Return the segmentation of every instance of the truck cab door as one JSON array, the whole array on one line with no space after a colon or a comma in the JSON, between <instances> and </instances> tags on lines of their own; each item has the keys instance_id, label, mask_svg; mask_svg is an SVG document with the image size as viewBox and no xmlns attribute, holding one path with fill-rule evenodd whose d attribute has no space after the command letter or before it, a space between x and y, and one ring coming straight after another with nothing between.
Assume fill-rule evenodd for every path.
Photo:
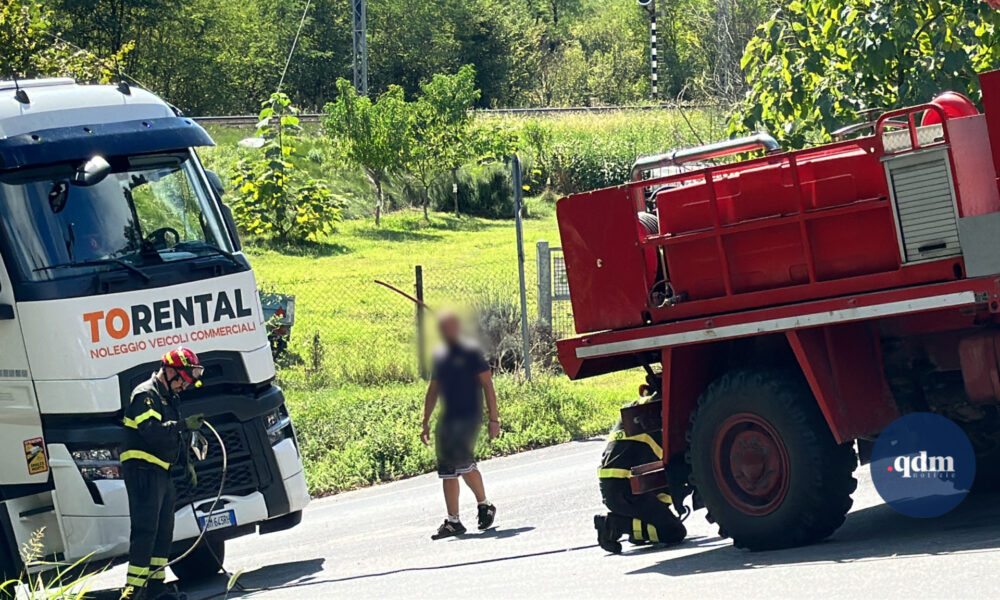
<instances>
[{"instance_id":1,"label":"truck cab door","mask_svg":"<svg viewBox=\"0 0 1000 600\"><path fill-rule=\"evenodd\" d=\"M6 270L0 265L0 370L0 502L0 543L5 551L0 553L17 562L18 549L36 532L44 529L42 556L50 556L61 552L63 544L52 492L49 457L43 433L40 412L32 380L12 287ZM12 565L0 565L8 569Z\"/></svg>"}]
</instances>

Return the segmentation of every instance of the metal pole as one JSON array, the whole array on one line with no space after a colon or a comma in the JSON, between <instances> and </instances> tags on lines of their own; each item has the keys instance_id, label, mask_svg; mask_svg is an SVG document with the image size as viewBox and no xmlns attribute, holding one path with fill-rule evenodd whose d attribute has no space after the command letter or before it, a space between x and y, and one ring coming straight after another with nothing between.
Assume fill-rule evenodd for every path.
<instances>
[{"instance_id":1,"label":"metal pole","mask_svg":"<svg viewBox=\"0 0 1000 600\"><path fill-rule=\"evenodd\" d=\"M650 40L651 44L650 48L651 56L650 60L651 70L651 96L653 100L659 99L658 88L658 54L657 31L657 16L655 4L655 0L650 0L648 8L650 12Z\"/></svg>"},{"instance_id":2,"label":"metal pole","mask_svg":"<svg viewBox=\"0 0 1000 600\"><path fill-rule=\"evenodd\" d=\"M536 245L538 292L538 317L550 330L552 325L552 291L551 268L551 255L549 245L547 241L538 241Z\"/></svg>"},{"instance_id":3,"label":"metal pole","mask_svg":"<svg viewBox=\"0 0 1000 600\"><path fill-rule=\"evenodd\" d=\"M368 96L368 53L366 33L367 27L366 0L353 0L352 4L353 10L353 42L354 74L354 86L358 94Z\"/></svg>"},{"instance_id":4,"label":"metal pole","mask_svg":"<svg viewBox=\"0 0 1000 600\"><path fill-rule=\"evenodd\" d=\"M526 380L531 381L531 366L530 345L527 310L526 285L524 264L525 260L523 244L523 233L521 213L522 201L522 186L521 167L519 157L515 154L512 158L512 175L513 185L516 235L517 239L521 319L524 367Z\"/></svg>"},{"instance_id":5,"label":"metal pole","mask_svg":"<svg viewBox=\"0 0 1000 600\"><path fill-rule=\"evenodd\" d=\"M423 295L423 289L422 266L418 265L415 268L415 296L420 302L416 306L417 355L419 376L425 380L427 379L426 362L425 352L426 348L424 316L424 309L422 305L424 300Z\"/></svg>"}]
</instances>

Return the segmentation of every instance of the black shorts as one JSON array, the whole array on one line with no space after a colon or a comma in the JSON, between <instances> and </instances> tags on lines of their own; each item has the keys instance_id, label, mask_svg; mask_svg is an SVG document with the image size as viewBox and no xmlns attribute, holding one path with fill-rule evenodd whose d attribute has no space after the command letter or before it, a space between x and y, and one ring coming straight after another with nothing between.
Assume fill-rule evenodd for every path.
<instances>
[{"instance_id":1,"label":"black shorts","mask_svg":"<svg viewBox=\"0 0 1000 600\"><path fill-rule=\"evenodd\" d=\"M455 478L476 468L474 455L476 443L481 426L481 421L477 419L468 419L464 420L446 420L438 423L435 434L435 446L437 458L437 472L441 479Z\"/></svg>"}]
</instances>

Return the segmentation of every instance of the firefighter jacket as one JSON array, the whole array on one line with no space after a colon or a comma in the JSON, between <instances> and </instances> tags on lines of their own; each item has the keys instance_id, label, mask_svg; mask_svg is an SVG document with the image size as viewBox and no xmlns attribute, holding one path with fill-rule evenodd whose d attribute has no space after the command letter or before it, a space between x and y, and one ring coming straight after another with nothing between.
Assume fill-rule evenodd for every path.
<instances>
[{"instance_id":1,"label":"firefighter jacket","mask_svg":"<svg viewBox=\"0 0 1000 600\"><path fill-rule=\"evenodd\" d=\"M121 461L140 460L167 469L180 458L186 447L182 436L186 428L180 417L177 407L176 395L170 393L154 374L149 380L137 386L132 392L130 402L125 412L124 424L127 430L125 448L121 455Z\"/></svg>"},{"instance_id":2,"label":"firefighter jacket","mask_svg":"<svg viewBox=\"0 0 1000 600\"><path fill-rule=\"evenodd\" d=\"M602 457L599 475L600 479L629 479L631 468L663 459L662 440L662 433L658 431L631 436L626 435L620 418L610 432L609 440Z\"/></svg>"}]
</instances>

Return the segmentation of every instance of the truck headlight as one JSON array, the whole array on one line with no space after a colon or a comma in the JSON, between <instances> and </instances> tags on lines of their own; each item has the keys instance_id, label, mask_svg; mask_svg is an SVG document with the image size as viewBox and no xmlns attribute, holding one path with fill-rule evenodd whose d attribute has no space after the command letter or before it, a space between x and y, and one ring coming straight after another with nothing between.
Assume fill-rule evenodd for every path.
<instances>
[{"instance_id":1,"label":"truck headlight","mask_svg":"<svg viewBox=\"0 0 1000 600\"><path fill-rule=\"evenodd\" d=\"M287 438L294 438L290 417L287 412L284 406L282 406L264 416L264 422L269 441L272 446Z\"/></svg>"},{"instance_id":2,"label":"truck headlight","mask_svg":"<svg viewBox=\"0 0 1000 600\"><path fill-rule=\"evenodd\" d=\"M89 481L113 479L121 479L121 463L119 459L119 450L115 448L90 448L92 449L74 450L71 454L84 479Z\"/></svg>"}]
</instances>

